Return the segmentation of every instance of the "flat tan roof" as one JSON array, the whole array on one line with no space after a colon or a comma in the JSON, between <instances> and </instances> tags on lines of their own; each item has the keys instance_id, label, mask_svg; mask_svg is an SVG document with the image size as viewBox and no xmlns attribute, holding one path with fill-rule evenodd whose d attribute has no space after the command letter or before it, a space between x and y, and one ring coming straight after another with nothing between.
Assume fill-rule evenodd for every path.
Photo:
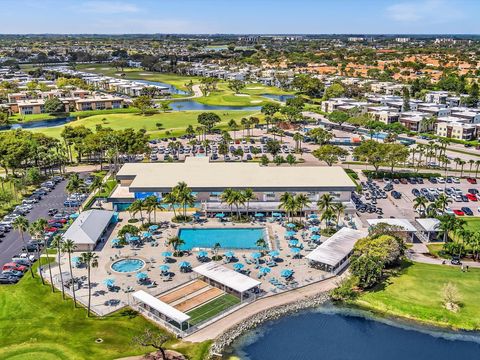
<instances>
[{"instance_id":1,"label":"flat tan roof","mask_svg":"<svg viewBox=\"0 0 480 360\"><path fill-rule=\"evenodd\" d=\"M133 180L130 186L130 191L142 191L170 189L182 181L186 182L192 190L235 188L271 189L288 189L292 191L300 191L309 189L330 191L339 190L354 190L355 185L341 167L315 166L262 166L257 163L239 163L209 162L208 157L196 158L188 157L184 163L125 163L118 173L117 178L121 180Z\"/></svg>"}]
</instances>

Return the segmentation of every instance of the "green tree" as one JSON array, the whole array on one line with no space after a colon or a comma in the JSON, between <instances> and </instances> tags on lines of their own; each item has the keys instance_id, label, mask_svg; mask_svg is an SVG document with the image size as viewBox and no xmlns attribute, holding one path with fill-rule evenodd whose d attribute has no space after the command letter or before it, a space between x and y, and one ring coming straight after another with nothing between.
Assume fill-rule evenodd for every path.
<instances>
[{"instance_id":1,"label":"green tree","mask_svg":"<svg viewBox=\"0 0 480 360\"><path fill-rule=\"evenodd\" d=\"M98 257L99 256L94 253L89 251L90 252L81 253L80 257L80 261L86 266L87 270L88 295L87 313L87 317L90 317L91 309L91 269L94 268L98 267Z\"/></svg>"},{"instance_id":2,"label":"green tree","mask_svg":"<svg viewBox=\"0 0 480 360\"><path fill-rule=\"evenodd\" d=\"M25 249L27 249L27 246L25 238L25 232L27 232L29 228L29 223L26 217L22 216L20 216L14 220L12 224L12 226L15 230L19 231L21 238L22 242L24 245ZM34 278L33 268L31 265L30 268L31 277Z\"/></svg>"},{"instance_id":3,"label":"green tree","mask_svg":"<svg viewBox=\"0 0 480 360\"><path fill-rule=\"evenodd\" d=\"M72 253L77 249L76 245L74 241L70 239L66 239L62 244L62 251L68 254L68 257L70 276L72 284L72 289L74 304L74 308L76 308L76 293L74 280L75 280L73 273L71 257Z\"/></svg>"},{"instance_id":4,"label":"green tree","mask_svg":"<svg viewBox=\"0 0 480 360\"><path fill-rule=\"evenodd\" d=\"M348 151L336 145L323 145L312 152L313 156L317 158L318 160L326 162L328 166L331 166L339 161L340 156L348 156Z\"/></svg>"},{"instance_id":5,"label":"green tree","mask_svg":"<svg viewBox=\"0 0 480 360\"><path fill-rule=\"evenodd\" d=\"M49 99L45 100L44 105L44 111L47 113L54 114L61 113L65 112L65 107L62 101L56 97L54 97Z\"/></svg>"},{"instance_id":6,"label":"green tree","mask_svg":"<svg viewBox=\"0 0 480 360\"><path fill-rule=\"evenodd\" d=\"M154 105L151 97L147 95L142 95L135 98L132 103L132 106L140 110L141 114L144 115L149 111L153 109L153 105Z\"/></svg>"}]
</instances>

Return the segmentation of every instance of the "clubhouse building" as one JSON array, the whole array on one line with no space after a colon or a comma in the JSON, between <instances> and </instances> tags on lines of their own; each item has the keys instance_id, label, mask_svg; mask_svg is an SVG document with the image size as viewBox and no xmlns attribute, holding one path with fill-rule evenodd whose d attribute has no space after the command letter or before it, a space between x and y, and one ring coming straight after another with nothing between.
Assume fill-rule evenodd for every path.
<instances>
[{"instance_id":1,"label":"clubhouse building","mask_svg":"<svg viewBox=\"0 0 480 360\"><path fill-rule=\"evenodd\" d=\"M281 195L286 192L297 194L306 194L311 202L310 207L303 209L307 212L316 210L316 203L324 193L330 193L337 202L350 203L351 192L355 190L355 185L341 167L311 166L262 166L257 163L238 163L210 162L208 157L188 157L184 163L125 163L116 176L119 184L108 199L113 205L115 210L123 210L136 199L143 199L151 195L155 195L160 199L181 181L186 182L196 197L195 207L207 213L230 212L231 208L226 204L221 202L221 193L225 190L230 188L238 190L253 189L256 198L249 203L249 212L261 212L267 214L278 211ZM247 206L242 206L239 210L245 212Z\"/></svg>"}]
</instances>

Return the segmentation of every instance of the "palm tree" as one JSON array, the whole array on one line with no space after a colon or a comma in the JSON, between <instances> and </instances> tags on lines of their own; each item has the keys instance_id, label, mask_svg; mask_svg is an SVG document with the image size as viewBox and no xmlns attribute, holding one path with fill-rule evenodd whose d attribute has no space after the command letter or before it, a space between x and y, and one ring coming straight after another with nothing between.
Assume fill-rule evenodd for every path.
<instances>
[{"instance_id":1,"label":"palm tree","mask_svg":"<svg viewBox=\"0 0 480 360\"><path fill-rule=\"evenodd\" d=\"M464 166L466 163L466 161L462 160L461 161L460 159L459 164L461 168L461 172L460 177L463 177Z\"/></svg>"},{"instance_id":2,"label":"palm tree","mask_svg":"<svg viewBox=\"0 0 480 360\"><path fill-rule=\"evenodd\" d=\"M186 219L186 215L187 207L194 207L195 197L192 193L191 190L185 182L179 182L172 190L172 192L177 203L182 207L183 211L183 219Z\"/></svg>"},{"instance_id":3,"label":"palm tree","mask_svg":"<svg viewBox=\"0 0 480 360\"><path fill-rule=\"evenodd\" d=\"M178 247L185 244L185 241L179 237L177 236L172 237L168 238L167 242L174 250L174 256L177 256L178 254Z\"/></svg>"},{"instance_id":4,"label":"palm tree","mask_svg":"<svg viewBox=\"0 0 480 360\"><path fill-rule=\"evenodd\" d=\"M134 218L137 213L140 213L140 215L142 223L142 225L144 221L143 214L142 210L144 209L144 201L140 199L136 199L138 200L133 201L131 205L129 207L129 212L131 212Z\"/></svg>"},{"instance_id":5,"label":"palm tree","mask_svg":"<svg viewBox=\"0 0 480 360\"><path fill-rule=\"evenodd\" d=\"M39 219L36 221L32 222L29 226L28 231L31 237L32 238L36 239L40 239L41 235L43 232L44 227L39 228L39 221L38 221L42 219ZM43 273L41 267L41 263L40 248L41 247L37 246L37 250L36 252L39 264L39 272L42 283L42 285L45 285L45 281L43 275Z\"/></svg>"},{"instance_id":6,"label":"palm tree","mask_svg":"<svg viewBox=\"0 0 480 360\"><path fill-rule=\"evenodd\" d=\"M162 201L164 204L168 205L169 209L174 211L174 218L178 217L177 216L176 211L176 204L177 204L175 196L172 192L171 192L164 195Z\"/></svg>"},{"instance_id":7,"label":"palm tree","mask_svg":"<svg viewBox=\"0 0 480 360\"><path fill-rule=\"evenodd\" d=\"M479 177L478 176L478 174L480 166L480 160L476 160L475 163L476 168L475 173L475 178Z\"/></svg>"},{"instance_id":8,"label":"palm tree","mask_svg":"<svg viewBox=\"0 0 480 360\"><path fill-rule=\"evenodd\" d=\"M445 215L440 216L438 219L440 220L439 229L439 233L443 234L443 242L447 244L449 237L449 232L453 231L455 229L456 223L456 219L454 215L445 214Z\"/></svg>"},{"instance_id":9,"label":"palm tree","mask_svg":"<svg viewBox=\"0 0 480 360\"><path fill-rule=\"evenodd\" d=\"M227 204L230 208L230 212L233 212L234 199L233 194L234 190L230 188L226 189L225 189L220 196L220 200L222 204L223 203Z\"/></svg>"},{"instance_id":10,"label":"palm tree","mask_svg":"<svg viewBox=\"0 0 480 360\"><path fill-rule=\"evenodd\" d=\"M157 207L158 201L157 197L154 195L150 195L145 199L144 204L146 210L148 215L148 222L151 223L151 213L155 211Z\"/></svg>"},{"instance_id":11,"label":"palm tree","mask_svg":"<svg viewBox=\"0 0 480 360\"><path fill-rule=\"evenodd\" d=\"M87 313L87 317L90 317L91 301L91 268L96 268L98 265L98 256L94 253L90 251L88 252L82 253L80 256L81 262L86 265L87 269L88 292L88 300Z\"/></svg>"},{"instance_id":12,"label":"palm tree","mask_svg":"<svg viewBox=\"0 0 480 360\"><path fill-rule=\"evenodd\" d=\"M445 194L443 193L441 193L437 199L436 201L436 205L443 211L441 212L445 212L446 206L447 208L449 204L453 202L452 199Z\"/></svg>"},{"instance_id":13,"label":"palm tree","mask_svg":"<svg viewBox=\"0 0 480 360\"><path fill-rule=\"evenodd\" d=\"M338 225L341 214L345 212L346 207L343 203L339 202L333 204L333 209L336 214L336 228L338 228Z\"/></svg>"},{"instance_id":14,"label":"palm tree","mask_svg":"<svg viewBox=\"0 0 480 360\"><path fill-rule=\"evenodd\" d=\"M255 200L256 198L255 194L251 188L247 188L242 192L243 198L246 203L246 213L248 218L249 212L249 207L250 201Z\"/></svg>"},{"instance_id":15,"label":"palm tree","mask_svg":"<svg viewBox=\"0 0 480 360\"><path fill-rule=\"evenodd\" d=\"M262 253L264 253L267 247L267 244L264 238L259 238L256 242L256 247L260 248Z\"/></svg>"},{"instance_id":16,"label":"palm tree","mask_svg":"<svg viewBox=\"0 0 480 360\"><path fill-rule=\"evenodd\" d=\"M424 215L428 202L427 198L424 196L419 196L414 199L414 203L413 208L416 209L420 209Z\"/></svg>"},{"instance_id":17,"label":"palm tree","mask_svg":"<svg viewBox=\"0 0 480 360\"><path fill-rule=\"evenodd\" d=\"M240 219L240 209L239 211L240 206L245 204L245 199L242 192L240 191L234 190L232 194L231 194L233 202L234 206L235 204L237 215L237 219Z\"/></svg>"},{"instance_id":18,"label":"palm tree","mask_svg":"<svg viewBox=\"0 0 480 360\"><path fill-rule=\"evenodd\" d=\"M22 241L24 245L25 249L27 249L27 245L25 240L24 233L28 231L29 227L29 223L26 217L22 216L16 218L12 224L13 228L19 231L21 236ZM30 271L32 278L34 278L33 267L34 266L30 266Z\"/></svg>"},{"instance_id":19,"label":"palm tree","mask_svg":"<svg viewBox=\"0 0 480 360\"><path fill-rule=\"evenodd\" d=\"M297 132L293 135L293 139L295 142L295 149L297 153L300 152L301 152L302 146L302 142L304 138L304 137L301 133Z\"/></svg>"},{"instance_id":20,"label":"palm tree","mask_svg":"<svg viewBox=\"0 0 480 360\"><path fill-rule=\"evenodd\" d=\"M303 194L298 194L295 198L296 210L300 212L300 213L306 208L310 207L311 202L307 195Z\"/></svg>"},{"instance_id":21,"label":"palm tree","mask_svg":"<svg viewBox=\"0 0 480 360\"><path fill-rule=\"evenodd\" d=\"M53 239L52 244L54 247L55 245L57 249L57 253L58 263L57 261L59 272L61 285L62 297L65 301L65 292L64 287L63 276L61 267L61 263L60 258L61 260L61 252L63 240L61 235L55 235Z\"/></svg>"},{"instance_id":22,"label":"palm tree","mask_svg":"<svg viewBox=\"0 0 480 360\"><path fill-rule=\"evenodd\" d=\"M324 219L328 221L331 220L332 216L334 216L333 208L334 200L333 196L328 193L324 193L317 202L318 211L323 212L321 219L323 221Z\"/></svg>"},{"instance_id":23,"label":"palm tree","mask_svg":"<svg viewBox=\"0 0 480 360\"><path fill-rule=\"evenodd\" d=\"M70 239L66 239L66 240L62 242L62 251L68 254L69 267L71 280L72 284L72 289L74 304L74 308L76 308L76 297L74 279L72 267L71 254L75 251L76 247L76 245L74 241Z\"/></svg>"},{"instance_id":24,"label":"palm tree","mask_svg":"<svg viewBox=\"0 0 480 360\"><path fill-rule=\"evenodd\" d=\"M238 131L239 127L235 120L233 119L231 119L228 124L229 129L234 132L234 140L236 140L236 131Z\"/></svg>"},{"instance_id":25,"label":"palm tree","mask_svg":"<svg viewBox=\"0 0 480 360\"><path fill-rule=\"evenodd\" d=\"M287 219L290 220L290 216L292 213L296 208L295 199L293 195L290 193L286 192L281 195L279 199L280 203L278 207L279 209L283 209L285 211L287 215Z\"/></svg>"}]
</instances>

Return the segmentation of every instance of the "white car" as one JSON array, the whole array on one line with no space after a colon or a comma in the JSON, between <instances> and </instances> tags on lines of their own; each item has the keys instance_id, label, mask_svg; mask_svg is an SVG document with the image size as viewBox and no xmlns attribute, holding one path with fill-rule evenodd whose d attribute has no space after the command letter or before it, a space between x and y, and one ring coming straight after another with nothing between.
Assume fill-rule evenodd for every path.
<instances>
[{"instance_id":1,"label":"white car","mask_svg":"<svg viewBox=\"0 0 480 360\"><path fill-rule=\"evenodd\" d=\"M451 209L452 208L447 207L446 209L445 207L445 213L451 215L455 214L454 213Z\"/></svg>"},{"instance_id":2,"label":"white car","mask_svg":"<svg viewBox=\"0 0 480 360\"><path fill-rule=\"evenodd\" d=\"M457 177L453 177L452 179L453 183L457 183L456 184L460 183L460 179Z\"/></svg>"},{"instance_id":3,"label":"white car","mask_svg":"<svg viewBox=\"0 0 480 360\"><path fill-rule=\"evenodd\" d=\"M438 179L437 177L437 182L440 183L445 183L445 179L441 177L439 177Z\"/></svg>"}]
</instances>

